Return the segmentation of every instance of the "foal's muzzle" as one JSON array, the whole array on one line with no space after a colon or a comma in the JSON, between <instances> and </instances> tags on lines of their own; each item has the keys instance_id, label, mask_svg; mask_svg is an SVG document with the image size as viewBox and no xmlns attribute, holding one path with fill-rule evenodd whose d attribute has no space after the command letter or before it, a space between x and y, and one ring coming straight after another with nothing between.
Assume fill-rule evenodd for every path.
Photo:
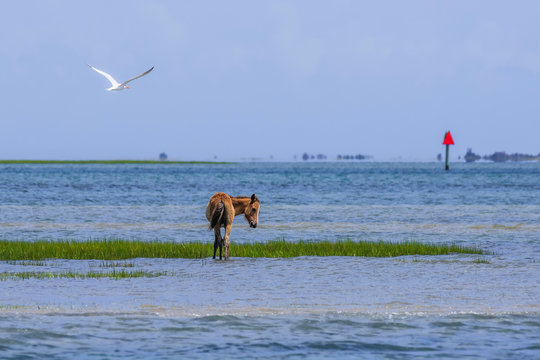
<instances>
[{"instance_id":1,"label":"foal's muzzle","mask_svg":"<svg viewBox=\"0 0 540 360\"><path fill-rule=\"evenodd\" d=\"M252 221L250 223L250 227L252 228L256 228L257 227L257 223Z\"/></svg>"}]
</instances>

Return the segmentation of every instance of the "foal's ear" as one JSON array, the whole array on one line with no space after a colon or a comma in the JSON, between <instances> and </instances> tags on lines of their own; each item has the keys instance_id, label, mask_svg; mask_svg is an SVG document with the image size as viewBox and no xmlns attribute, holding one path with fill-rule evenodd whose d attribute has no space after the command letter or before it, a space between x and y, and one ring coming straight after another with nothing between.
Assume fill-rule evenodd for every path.
<instances>
[{"instance_id":1,"label":"foal's ear","mask_svg":"<svg viewBox=\"0 0 540 360\"><path fill-rule=\"evenodd\" d=\"M251 197L251 203L256 202L254 201L258 201L258 199L255 194L252 194Z\"/></svg>"}]
</instances>

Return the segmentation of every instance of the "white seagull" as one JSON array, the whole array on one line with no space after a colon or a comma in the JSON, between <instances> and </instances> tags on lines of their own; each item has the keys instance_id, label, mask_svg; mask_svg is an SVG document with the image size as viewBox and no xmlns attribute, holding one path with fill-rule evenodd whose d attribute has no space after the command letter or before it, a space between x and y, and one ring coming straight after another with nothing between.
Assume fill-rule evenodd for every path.
<instances>
[{"instance_id":1,"label":"white seagull","mask_svg":"<svg viewBox=\"0 0 540 360\"><path fill-rule=\"evenodd\" d=\"M111 87L106 89L108 91L118 90L129 89L129 86L127 86L127 83L146 75L151 72L154 68L154 67L151 68L145 72L126 81L122 83L118 83L111 75L88 64L88 66L94 70L102 75L109 80L112 86Z\"/></svg>"}]
</instances>

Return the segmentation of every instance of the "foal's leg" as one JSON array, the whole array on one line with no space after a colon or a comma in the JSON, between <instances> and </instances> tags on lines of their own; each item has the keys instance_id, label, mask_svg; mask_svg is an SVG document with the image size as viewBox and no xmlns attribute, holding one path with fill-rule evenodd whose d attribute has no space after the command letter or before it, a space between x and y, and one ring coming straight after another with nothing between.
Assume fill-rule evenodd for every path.
<instances>
[{"instance_id":1,"label":"foal's leg","mask_svg":"<svg viewBox=\"0 0 540 360\"><path fill-rule=\"evenodd\" d=\"M217 258L216 257L216 251L219 245L220 249L220 261L221 259L221 246L222 242L220 229L219 227L215 227L214 229L215 235L214 248L213 259Z\"/></svg>"},{"instance_id":2,"label":"foal's leg","mask_svg":"<svg viewBox=\"0 0 540 360\"><path fill-rule=\"evenodd\" d=\"M219 259L221 260L222 258L222 251L224 243L224 239L222 238L221 237L219 245L220 255Z\"/></svg>"},{"instance_id":3,"label":"foal's leg","mask_svg":"<svg viewBox=\"0 0 540 360\"><path fill-rule=\"evenodd\" d=\"M228 260L229 258L229 251L230 237L230 233L232 228L232 224L227 224L225 228L225 234L224 238L225 246L225 260Z\"/></svg>"}]
</instances>

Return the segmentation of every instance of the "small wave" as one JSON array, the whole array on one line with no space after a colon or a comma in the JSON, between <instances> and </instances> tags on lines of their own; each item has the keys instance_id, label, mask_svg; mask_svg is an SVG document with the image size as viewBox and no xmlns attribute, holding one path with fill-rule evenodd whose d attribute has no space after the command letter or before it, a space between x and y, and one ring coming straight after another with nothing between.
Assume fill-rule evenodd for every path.
<instances>
[{"instance_id":1,"label":"small wave","mask_svg":"<svg viewBox=\"0 0 540 360\"><path fill-rule=\"evenodd\" d=\"M405 222L392 222L380 224L376 223L325 222L301 221L303 222L271 223L260 223L259 228L274 231L317 231L346 233L355 232L382 232L419 233L442 234L460 232L464 233L475 232L513 231L520 232L540 232L540 226L535 224L517 224L513 225L485 224L474 225L463 223L425 223L413 224ZM206 222L193 223L183 222L179 223L161 222L109 222L55 223L43 221L44 222L0 222L0 227L6 229L18 229L30 231L66 229L64 230L98 230L102 229L123 230L151 230L192 229L197 230L206 229L208 225Z\"/></svg>"},{"instance_id":2,"label":"small wave","mask_svg":"<svg viewBox=\"0 0 540 360\"><path fill-rule=\"evenodd\" d=\"M349 359L381 357L414 359L420 357L440 358L453 357L461 358L481 356L487 358L534 358L537 351L538 316L511 316L479 317L475 315L384 317L350 313L334 313L274 316L211 315L200 317L167 318L148 313L97 313L85 314L5 315L0 314L0 348L5 358L74 358L87 357L136 359L155 358L208 358L212 359L231 358L245 359L258 358L341 358Z\"/></svg>"},{"instance_id":3,"label":"small wave","mask_svg":"<svg viewBox=\"0 0 540 360\"><path fill-rule=\"evenodd\" d=\"M104 307L72 306L68 307L56 306L4 305L0 306L0 315L24 314L29 315L62 315L85 316L156 316L166 318L210 318L233 317L300 316L339 316L346 320L348 316L365 316L377 318L393 318L437 316L466 316L489 317L512 316L531 316L536 317L540 316L540 309L505 309L495 310L490 308L469 310L458 310L451 308L444 308L424 306L410 304L398 306L388 304L378 307L345 307L341 306L309 307L296 307L292 306L274 307L241 307L219 306L169 306L145 304L138 307L126 308L110 308ZM540 327L540 320L531 322L531 324Z\"/></svg>"},{"instance_id":4,"label":"small wave","mask_svg":"<svg viewBox=\"0 0 540 360\"><path fill-rule=\"evenodd\" d=\"M10 223L0 223L0 227L7 228L21 228L25 230L36 229L36 230L57 229L75 230L84 229L114 229L137 230L148 230L171 229L200 229L207 228L208 224L194 223L166 223L156 222L134 223L104 223L100 222L70 223L31 222L26 223L18 222L14 222Z\"/></svg>"}]
</instances>

